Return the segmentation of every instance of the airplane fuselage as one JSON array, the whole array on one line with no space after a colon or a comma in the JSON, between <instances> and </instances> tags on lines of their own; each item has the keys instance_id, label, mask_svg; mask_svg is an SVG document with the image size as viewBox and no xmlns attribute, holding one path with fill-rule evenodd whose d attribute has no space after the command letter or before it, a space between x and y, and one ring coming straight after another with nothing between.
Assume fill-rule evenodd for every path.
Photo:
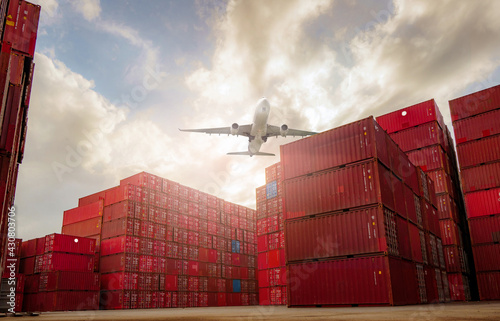
<instances>
[{"instance_id":1,"label":"airplane fuselage","mask_svg":"<svg viewBox=\"0 0 500 321\"><path fill-rule=\"evenodd\" d=\"M255 110L253 122L250 134L252 136L249 141L248 150L251 154L255 154L259 152L262 145L265 142L262 137L266 137L267 131L267 125L268 119L270 112L270 105L268 101L263 97L257 104L256 110Z\"/></svg>"},{"instance_id":2,"label":"airplane fuselage","mask_svg":"<svg viewBox=\"0 0 500 321\"><path fill-rule=\"evenodd\" d=\"M243 152L230 152L226 155L273 156L276 154L263 152L260 151L261 146L271 137L301 136L302 137L317 134L314 132L305 131L290 128L285 124L278 126L268 124L268 120L270 113L271 107L267 99L262 98L257 103L253 119L253 123L241 125L234 123L228 127L197 129L179 129L180 131L223 135L243 136L249 138L248 150Z\"/></svg>"}]
</instances>

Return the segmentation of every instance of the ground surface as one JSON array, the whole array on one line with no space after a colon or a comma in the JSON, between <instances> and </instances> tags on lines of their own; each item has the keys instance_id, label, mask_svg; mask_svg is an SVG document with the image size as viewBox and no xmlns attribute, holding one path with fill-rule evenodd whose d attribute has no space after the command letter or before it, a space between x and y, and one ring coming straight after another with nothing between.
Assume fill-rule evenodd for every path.
<instances>
[{"instance_id":1,"label":"ground surface","mask_svg":"<svg viewBox=\"0 0 500 321\"><path fill-rule=\"evenodd\" d=\"M146 321L169 320L249 320L376 320L417 320L440 321L475 320L500 320L500 302L474 302L472 303L454 303L434 305L426 305L395 307L318 308L288 308L280 306L274 307L257 306L249 307L225 307L203 308L169 309L132 310L102 311L62 312L43 313L37 317L23 316L20 320L45 321L49 320L60 321L66 320L77 321L89 320L93 321L106 320L142 320Z\"/></svg>"}]
</instances>

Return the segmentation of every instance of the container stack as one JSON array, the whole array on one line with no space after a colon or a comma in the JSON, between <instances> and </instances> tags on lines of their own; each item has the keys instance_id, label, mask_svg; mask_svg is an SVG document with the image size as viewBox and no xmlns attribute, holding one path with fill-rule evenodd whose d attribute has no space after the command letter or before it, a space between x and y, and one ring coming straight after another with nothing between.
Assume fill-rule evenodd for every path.
<instances>
[{"instance_id":1,"label":"container stack","mask_svg":"<svg viewBox=\"0 0 500 321\"><path fill-rule=\"evenodd\" d=\"M43 240L37 239L25 242L25 261L23 267L27 275L25 290L29 295L24 305L24 310L28 312L39 311L94 310L99 309L99 274L94 272L95 239L59 234L52 234L46 236ZM42 253L34 256L34 268L32 264L33 253ZM25 263L29 262L29 266Z\"/></svg>"},{"instance_id":2,"label":"container stack","mask_svg":"<svg viewBox=\"0 0 500 321\"><path fill-rule=\"evenodd\" d=\"M259 300L259 305L285 305L288 303L286 285L287 284L285 254L283 205L282 178L281 163L276 163L266 169L266 185L257 188L257 212L258 264Z\"/></svg>"},{"instance_id":3,"label":"container stack","mask_svg":"<svg viewBox=\"0 0 500 321\"><path fill-rule=\"evenodd\" d=\"M377 117L377 121L406 154L413 164L422 168L433 181L438 205L439 226L443 243L450 294L453 301L467 301L471 299L469 280L470 273L468 261L469 257L466 253L470 253L470 246L467 241L468 235L462 196L456 161L456 156L448 129L444 123L443 118L437 105L433 99L415 105L404 108L382 116Z\"/></svg>"},{"instance_id":4,"label":"container stack","mask_svg":"<svg viewBox=\"0 0 500 321\"><path fill-rule=\"evenodd\" d=\"M23 158L27 126L27 119L34 65L33 61L40 10L40 6L34 5L23 0L1 0L0 6L0 149L0 270L4 264L7 242L7 227L9 212L16 213L12 208L15 192L19 165Z\"/></svg>"},{"instance_id":5,"label":"container stack","mask_svg":"<svg viewBox=\"0 0 500 321\"><path fill-rule=\"evenodd\" d=\"M436 200L427 176L415 167L372 117L371 117L281 146L281 161L283 180L285 219L285 245L288 276L289 306L370 305L398 305L439 302L445 301L448 297L444 259L438 245L441 241L436 206Z\"/></svg>"},{"instance_id":6,"label":"container stack","mask_svg":"<svg viewBox=\"0 0 500 321\"><path fill-rule=\"evenodd\" d=\"M21 273L20 268L21 249L22 239L15 239L13 251L8 254L4 264L4 267L0 287L0 313L17 313L22 311L24 293L25 275Z\"/></svg>"},{"instance_id":7,"label":"container stack","mask_svg":"<svg viewBox=\"0 0 500 321\"><path fill-rule=\"evenodd\" d=\"M21 253L20 272L25 275L24 297L23 304L23 311L33 312L39 310L39 307L37 306L39 289L40 273L35 273L35 265L36 257L44 254L45 248L45 236L40 238L34 239L22 242L21 249Z\"/></svg>"},{"instance_id":8,"label":"container stack","mask_svg":"<svg viewBox=\"0 0 500 321\"><path fill-rule=\"evenodd\" d=\"M500 157L500 85L449 101L457 147L457 153L461 171L461 181L464 194L469 227L480 298L482 300L500 300Z\"/></svg>"},{"instance_id":9,"label":"container stack","mask_svg":"<svg viewBox=\"0 0 500 321\"><path fill-rule=\"evenodd\" d=\"M63 218L62 234L64 234L82 237L91 238L96 241L95 249L94 268L95 273L99 270L100 248L102 219L104 208L104 203L102 199L73 209L64 211Z\"/></svg>"},{"instance_id":10,"label":"container stack","mask_svg":"<svg viewBox=\"0 0 500 321\"><path fill-rule=\"evenodd\" d=\"M99 257L99 271L101 275L101 308L110 309L253 305L257 304L256 257L257 252L256 215L254 210L225 201L216 197L151 174L143 172L120 181L119 186L81 198L79 202L79 207L65 212L63 232L86 234L100 241Z\"/></svg>"}]
</instances>

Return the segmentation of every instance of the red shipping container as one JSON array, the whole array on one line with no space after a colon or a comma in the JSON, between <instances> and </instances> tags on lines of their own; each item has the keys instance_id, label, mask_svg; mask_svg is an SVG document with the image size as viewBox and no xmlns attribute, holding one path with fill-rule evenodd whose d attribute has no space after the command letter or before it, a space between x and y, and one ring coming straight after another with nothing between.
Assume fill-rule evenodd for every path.
<instances>
[{"instance_id":1,"label":"red shipping container","mask_svg":"<svg viewBox=\"0 0 500 321\"><path fill-rule=\"evenodd\" d=\"M53 292L44 292L41 296L41 311L70 311L93 310L99 310L99 291L55 291Z\"/></svg>"},{"instance_id":2,"label":"red shipping container","mask_svg":"<svg viewBox=\"0 0 500 321\"><path fill-rule=\"evenodd\" d=\"M432 180L428 175L427 178L429 194L429 201L431 204L432 205L437 208L438 204L437 197L437 193L434 185ZM459 180L458 176L455 181L458 182ZM454 179L451 175L452 180L456 179L455 178Z\"/></svg>"},{"instance_id":3,"label":"red shipping container","mask_svg":"<svg viewBox=\"0 0 500 321\"><path fill-rule=\"evenodd\" d=\"M500 188L497 188L488 190L469 193L465 195L465 201L467 213L468 218L472 218L491 215L500 214Z\"/></svg>"},{"instance_id":4,"label":"red shipping container","mask_svg":"<svg viewBox=\"0 0 500 321\"><path fill-rule=\"evenodd\" d=\"M391 137L398 145L404 152L406 152L418 149L429 146L440 145L446 150L445 137L443 131L440 127L438 123L434 121L424 124L405 130L395 133L390 134Z\"/></svg>"},{"instance_id":5,"label":"red shipping container","mask_svg":"<svg viewBox=\"0 0 500 321\"><path fill-rule=\"evenodd\" d=\"M375 160L370 161L345 167L340 169L317 173L310 176L306 176L284 182L285 203L286 210L285 219L289 219L307 216L308 215L331 212L342 209L346 209L373 204L385 204L389 209L394 209L394 202L390 172Z\"/></svg>"},{"instance_id":6,"label":"red shipping container","mask_svg":"<svg viewBox=\"0 0 500 321\"><path fill-rule=\"evenodd\" d=\"M102 291L100 300L102 308L106 310L117 309L124 309L137 308L137 300L138 292L134 290L117 290L115 291Z\"/></svg>"},{"instance_id":7,"label":"red shipping container","mask_svg":"<svg viewBox=\"0 0 500 321\"><path fill-rule=\"evenodd\" d=\"M417 226L412 223L409 223L408 226L409 230L410 244L411 248L412 258L414 261L419 263L423 263L423 255L421 243L420 232L421 231Z\"/></svg>"},{"instance_id":8,"label":"red shipping container","mask_svg":"<svg viewBox=\"0 0 500 321\"><path fill-rule=\"evenodd\" d=\"M481 300L500 300L500 272L485 272L483 273L477 273L477 278L479 290L479 295Z\"/></svg>"},{"instance_id":9,"label":"red shipping container","mask_svg":"<svg viewBox=\"0 0 500 321\"><path fill-rule=\"evenodd\" d=\"M89 205L89 204L97 202L101 200L104 200L105 192L106 191L102 191L95 193L78 199L78 207Z\"/></svg>"},{"instance_id":10,"label":"red shipping container","mask_svg":"<svg viewBox=\"0 0 500 321\"><path fill-rule=\"evenodd\" d=\"M188 264L188 275L194 276L198 276L199 274L199 262L195 261L189 261Z\"/></svg>"},{"instance_id":11,"label":"red shipping container","mask_svg":"<svg viewBox=\"0 0 500 321\"><path fill-rule=\"evenodd\" d=\"M118 237L112 238L106 240L102 240L101 245L101 256L109 255L113 254L122 253L139 253L139 238L130 236L122 236Z\"/></svg>"},{"instance_id":12,"label":"red shipping container","mask_svg":"<svg viewBox=\"0 0 500 321\"><path fill-rule=\"evenodd\" d=\"M450 220L443 220L439 221L441 233L442 243L444 245L462 245L460 239L460 233L461 233L458 226L454 221Z\"/></svg>"},{"instance_id":13,"label":"red shipping container","mask_svg":"<svg viewBox=\"0 0 500 321\"><path fill-rule=\"evenodd\" d=\"M281 258L280 250L274 250L268 252L268 267L270 268L274 268L279 267L282 265Z\"/></svg>"},{"instance_id":14,"label":"red shipping container","mask_svg":"<svg viewBox=\"0 0 500 321\"><path fill-rule=\"evenodd\" d=\"M219 306L225 306L227 305L226 298L226 293L218 293L218 297L217 304Z\"/></svg>"},{"instance_id":15,"label":"red shipping container","mask_svg":"<svg viewBox=\"0 0 500 321\"><path fill-rule=\"evenodd\" d=\"M397 232L397 237L399 256L411 260L412 258L412 252L409 233L408 221L398 216L395 216ZM392 233L388 233L389 238L390 237ZM389 227L392 228L394 227Z\"/></svg>"},{"instance_id":16,"label":"red shipping container","mask_svg":"<svg viewBox=\"0 0 500 321\"><path fill-rule=\"evenodd\" d=\"M16 153L17 145L19 137L20 127L17 126L22 118L21 99L22 91L22 87L20 86L9 85L7 96L6 106L5 111L1 133L0 142L0 150L4 152L11 153Z\"/></svg>"},{"instance_id":17,"label":"red shipping container","mask_svg":"<svg viewBox=\"0 0 500 321\"><path fill-rule=\"evenodd\" d=\"M177 291L178 289L178 279L177 275L166 275L165 278L165 290L168 291Z\"/></svg>"},{"instance_id":18,"label":"red shipping container","mask_svg":"<svg viewBox=\"0 0 500 321\"><path fill-rule=\"evenodd\" d=\"M37 248L36 255L40 255L44 254L45 250L45 237L40 237L42 238L37 238Z\"/></svg>"},{"instance_id":19,"label":"red shipping container","mask_svg":"<svg viewBox=\"0 0 500 321\"><path fill-rule=\"evenodd\" d=\"M421 227L423 225L421 209L419 197L414 193L412 189L405 185L403 185L404 197L405 198L406 210L409 220L414 223Z\"/></svg>"},{"instance_id":20,"label":"red shipping container","mask_svg":"<svg viewBox=\"0 0 500 321\"><path fill-rule=\"evenodd\" d=\"M415 105L409 106L393 112L377 117L377 121L382 128L388 133L396 132L430 122L437 121L440 126L444 129L444 120L437 105L433 99L422 102Z\"/></svg>"},{"instance_id":21,"label":"red shipping container","mask_svg":"<svg viewBox=\"0 0 500 321\"><path fill-rule=\"evenodd\" d=\"M469 281L466 275L459 273L448 273L447 275L450 293L450 297L452 301L471 301L471 295L469 285Z\"/></svg>"},{"instance_id":22,"label":"red shipping container","mask_svg":"<svg viewBox=\"0 0 500 321\"><path fill-rule=\"evenodd\" d=\"M500 103L497 107L498 109L472 117L462 119L453 123L454 130L457 144L461 144L470 141L479 139L493 135L500 134L500 128L499 124L500 118Z\"/></svg>"},{"instance_id":23,"label":"red shipping container","mask_svg":"<svg viewBox=\"0 0 500 321\"><path fill-rule=\"evenodd\" d=\"M11 55L12 47L11 43L5 42L1 42L0 65L0 104L1 102L0 111L0 120L4 120L5 106L10 80L10 59Z\"/></svg>"},{"instance_id":24,"label":"red shipping container","mask_svg":"<svg viewBox=\"0 0 500 321\"><path fill-rule=\"evenodd\" d=\"M94 272L94 255L87 255L64 253L52 252L54 253L43 254L43 264L40 270L38 271L35 270L35 273L40 272L65 271L84 272Z\"/></svg>"},{"instance_id":25,"label":"red shipping container","mask_svg":"<svg viewBox=\"0 0 500 321\"><path fill-rule=\"evenodd\" d=\"M196 276L189 276L188 279L188 283L187 290L190 292L198 292L199 290L199 278Z\"/></svg>"},{"instance_id":26,"label":"red shipping container","mask_svg":"<svg viewBox=\"0 0 500 321\"><path fill-rule=\"evenodd\" d=\"M91 219L63 226L62 229L62 234L78 236L85 237L93 235L101 234L102 221L102 217L96 217Z\"/></svg>"},{"instance_id":27,"label":"red shipping container","mask_svg":"<svg viewBox=\"0 0 500 321\"><path fill-rule=\"evenodd\" d=\"M260 288L259 291L259 305L269 305L271 304L270 299L270 288Z\"/></svg>"},{"instance_id":28,"label":"red shipping container","mask_svg":"<svg viewBox=\"0 0 500 321\"><path fill-rule=\"evenodd\" d=\"M438 303L439 301L439 296L436 271L433 267L424 266L425 285L426 291L427 303Z\"/></svg>"},{"instance_id":29,"label":"red shipping container","mask_svg":"<svg viewBox=\"0 0 500 321\"><path fill-rule=\"evenodd\" d=\"M421 210L424 230L428 231L434 234L435 235L440 236L440 231L438 221L438 217L437 210L433 208L431 204L425 200L423 198L421 201Z\"/></svg>"},{"instance_id":30,"label":"red shipping container","mask_svg":"<svg viewBox=\"0 0 500 321\"><path fill-rule=\"evenodd\" d=\"M496 135L478 140L469 142L457 145L457 155L459 163L461 169L481 165L479 164L494 162L500 160L500 135Z\"/></svg>"},{"instance_id":31,"label":"red shipping container","mask_svg":"<svg viewBox=\"0 0 500 321\"><path fill-rule=\"evenodd\" d=\"M418 302L418 295L415 264L395 258L383 256L367 257L317 262L293 264L289 265L290 280L303 280L294 284L290 283L290 289L289 306L297 306L369 304L401 305L406 304L413 304ZM304 273L309 277L304 280ZM346 288L345 284L350 284Z\"/></svg>"},{"instance_id":32,"label":"red shipping container","mask_svg":"<svg viewBox=\"0 0 500 321\"><path fill-rule=\"evenodd\" d=\"M444 253L446 265L446 270L448 273L457 272L465 272L463 268L463 251L461 247L453 245L454 246L445 246L444 249Z\"/></svg>"},{"instance_id":33,"label":"red shipping container","mask_svg":"<svg viewBox=\"0 0 500 321\"><path fill-rule=\"evenodd\" d=\"M26 241L22 242L21 249L21 258L31 257L36 255L37 239L33 239Z\"/></svg>"},{"instance_id":34,"label":"red shipping container","mask_svg":"<svg viewBox=\"0 0 500 321\"><path fill-rule=\"evenodd\" d=\"M399 255L398 238L398 231L394 213L386 208L378 207L342 212L295 221L287 221L285 227L287 258L289 262L332 257L376 253L388 253L394 255Z\"/></svg>"},{"instance_id":35,"label":"red shipping container","mask_svg":"<svg viewBox=\"0 0 500 321\"><path fill-rule=\"evenodd\" d=\"M437 201L438 217L440 220L445 219L450 219L456 222L460 221L459 220L458 215L458 210L457 205L453 199L451 198L449 194L441 194L437 196Z\"/></svg>"},{"instance_id":36,"label":"red shipping container","mask_svg":"<svg viewBox=\"0 0 500 321\"><path fill-rule=\"evenodd\" d=\"M105 191L104 198L104 207L112 204L121 202L125 200L138 200L136 193L136 187L132 185L121 185L123 186L118 186ZM143 193L144 195L144 190Z\"/></svg>"},{"instance_id":37,"label":"red shipping container","mask_svg":"<svg viewBox=\"0 0 500 321\"><path fill-rule=\"evenodd\" d=\"M258 268L259 270L268 269L269 267L269 252L262 252L264 253L260 253L259 252L257 261L258 263Z\"/></svg>"},{"instance_id":38,"label":"red shipping container","mask_svg":"<svg viewBox=\"0 0 500 321\"><path fill-rule=\"evenodd\" d=\"M462 184L463 192L465 193L493 188L500 186L500 162L494 162L496 163L487 164L468 168L461 171Z\"/></svg>"},{"instance_id":39,"label":"red shipping container","mask_svg":"<svg viewBox=\"0 0 500 321\"><path fill-rule=\"evenodd\" d=\"M472 247L474 260L476 269L477 272L496 271L500 271L500 244L484 244L482 245L477 245Z\"/></svg>"},{"instance_id":40,"label":"red shipping container","mask_svg":"<svg viewBox=\"0 0 500 321\"><path fill-rule=\"evenodd\" d=\"M367 159L377 158L389 168L390 164L387 148L386 138L387 134L379 126L372 116L365 119L332 129L328 131L281 146L281 165L283 172L283 180L290 180L289 179L359 161Z\"/></svg>"},{"instance_id":41,"label":"red shipping container","mask_svg":"<svg viewBox=\"0 0 500 321\"><path fill-rule=\"evenodd\" d=\"M500 243L500 215L495 215L493 216L485 216L469 219L469 225L470 237L473 245L479 244L490 243Z\"/></svg>"},{"instance_id":42,"label":"red shipping container","mask_svg":"<svg viewBox=\"0 0 500 321\"><path fill-rule=\"evenodd\" d=\"M209 250L209 262L212 263L216 263L217 261L217 250L213 249L211 250Z\"/></svg>"},{"instance_id":43,"label":"red shipping container","mask_svg":"<svg viewBox=\"0 0 500 321\"><path fill-rule=\"evenodd\" d=\"M109 221L127 217L128 218L135 218L135 202L128 200L120 202L104 207L103 213L103 222L107 222Z\"/></svg>"},{"instance_id":44,"label":"red shipping container","mask_svg":"<svg viewBox=\"0 0 500 321\"><path fill-rule=\"evenodd\" d=\"M92 255L95 254L96 246L96 240L94 239L82 237L77 237L69 235L63 235L54 233L46 236L45 241L45 253L52 252L61 252Z\"/></svg>"},{"instance_id":45,"label":"red shipping container","mask_svg":"<svg viewBox=\"0 0 500 321\"><path fill-rule=\"evenodd\" d=\"M149 186L148 184L149 176L155 176L145 172L141 172L139 173L134 175L120 180L120 185L125 185L129 184L138 186L143 187L152 188L156 186ZM163 181L162 184L163 186Z\"/></svg>"},{"instance_id":46,"label":"red shipping container","mask_svg":"<svg viewBox=\"0 0 500 321\"><path fill-rule=\"evenodd\" d=\"M24 85L23 81L25 81L24 63L25 57L24 55L18 55L14 53L12 53L10 57L10 83L13 85L20 86ZM27 57L26 59L28 61L29 61Z\"/></svg>"},{"instance_id":47,"label":"red shipping container","mask_svg":"<svg viewBox=\"0 0 500 321\"><path fill-rule=\"evenodd\" d=\"M103 200L83 206L68 210L64 211L63 218L63 226L83 221L98 217L103 215Z\"/></svg>"},{"instance_id":48,"label":"red shipping container","mask_svg":"<svg viewBox=\"0 0 500 321\"><path fill-rule=\"evenodd\" d=\"M458 98L449 101L451 116L453 122L465 118L480 114L492 110L500 108L500 86L495 86Z\"/></svg>"},{"instance_id":49,"label":"red shipping container","mask_svg":"<svg viewBox=\"0 0 500 321\"><path fill-rule=\"evenodd\" d=\"M100 257L100 266L99 270L101 273L114 272L125 271L129 272L134 271L138 271L139 267L139 255L135 254L125 253L113 254L115 255L104 256L104 255Z\"/></svg>"},{"instance_id":50,"label":"red shipping container","mask_svg":"<svg viewBox=\"0 0 500 321\"><path fill-rule=\"evenodd\" d=\"M449 173L450 171L449 166L449 162L448 157L443 149L440 145L436 145L427 147L417 150L411 151L407 153L408 157L412 163L416 166L421 167L424 172L430 171L438 169L442 169Z\"/></svg>"},{"instance_id":51,"label":"red shipping container","mask_svg":"<svg viewBox=\"0 0 500 321\"><path fill-rule=\"evenodd\" d=\"M38 25L41 8L39 5L35 5L23 0L15 0L10 2L7 12L3 40L11 43L13 49L33 57L35 52L35 46L36 42Z\"/></svg>"},{"instance_id":52,"label":"red shipping container","mask_svg":"<svg viewBox=\"0 0 500 321\"><path fill-rule=\"evenodd\" d=\"M56 271L54 272L45 272L40 274L39 289L41 291L61 291L65 290L72 291L100 291L99 275L98 273L86 272L60 271Z\"/></svg>"},{"instance_id":53,"label":"red shipping container","mask_svg":"<svg viewBox=\"0 0 500 321\"><path fill-rule=\"evenodd\" d=\"M453 199L454 195L454 187L451 179L449 175L443 170L438 170L434 171L426 172L429 177L434 183L435 193L438 194L446 193L450 194Z\"/></svg>"},{"instance_id":54,"label":"red shipping container","mask_svg":"<svg viewBox=\"0 0 500 321\"><path fill-rule=\"evenodd\" d=\"M241 301L241 293L228 293L226 294L227 304L229 306L241 306L242 302Z\"/></svg>"},{"instance_id":55,"label":"red shipping container","mask_svg":"<svg viewBox=\"0 0 500 321\"><path fill-rule=\"evenodd\" d=\"M32 257L22 258L21 258L20 262L19 273L27 275L31 275L34 274L35 264L35 256L30 256Z\"/></svg>"},{"instance_id":56,"label":"red shipping container","mask_svg":"<svg viewBox=\"0 0 500 321\"><path fill-rule=\"evenodd\" d=\"M101 274L101 289L106 290L138 290L138 273L128 272L116 272L112 273Z\"/></svg>"},{"instance_id":57,"label":"red shipping container","mask_svg":"<svg viewBox=\"0 0 500 321\"><path fill-rule=\"evenodd\" d=\"M405 191L404 188L405 184L397 178L392 174L391 173L392 179L392 189L394 193L395 207L395 212L401 216L402 217L406 218L408 217L408 213L406 209L405 195Z\"/></svg>"},{"instance_id":58,"label":"red shipping container","mask_svg":"<svg viewBox=\"0 0 500 321\"><path fill-rule=\"evenodd\" d=\"M122 218L111 221L105 222L104 221L102 229L102 238L105 239L125 235L134 236L138 236L138 232L140 227L140 221L127 217Z\"/></svg>"},{"instance_id":59,"label":"red shipping container","mask_svg":"<svg viewBox=\"0 0 500 321\"><path fill-rule=\"evenodd\" d=\"M39 292L40 274L35 274L33 275L26 275L24 290L24 293L37 293Z\"/></svg>"}]
</instances>

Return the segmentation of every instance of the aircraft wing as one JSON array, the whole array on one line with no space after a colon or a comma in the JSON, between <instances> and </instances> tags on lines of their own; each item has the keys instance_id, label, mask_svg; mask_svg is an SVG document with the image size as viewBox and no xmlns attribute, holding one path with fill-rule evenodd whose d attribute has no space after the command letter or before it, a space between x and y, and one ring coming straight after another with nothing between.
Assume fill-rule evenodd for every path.
<instances>
[{"instance_id":1,"label":"aircraft wing","mask_svg":"<svg viewBox=\"0 0 500 321\"><path fill-rule=\"evenodd\" d=\"M231 133L231 127L220 127L222 128L218 128L196 129L179 129L180 131L189 132L196 132L210 134L216 134L220 135L223 134L230 135ZM249 137L252 126L253 125L243 125L239 126L238 131L236 135L239 135Z\"/></svg>"},{"instance_id":2,"label":"aircraft wing","mask_svg":"<svg viewBox=\"0 0 500 321\"><path fill-rule=\"evenodd\" d=\"M287 132L286 136L308 136L313 135L318 133L314 132L299 130L289 128ZM267 137L277 136L281 135L280 131L280 127L272 125L268 125L267 130Z\"/></svg>"}]
</instances>

